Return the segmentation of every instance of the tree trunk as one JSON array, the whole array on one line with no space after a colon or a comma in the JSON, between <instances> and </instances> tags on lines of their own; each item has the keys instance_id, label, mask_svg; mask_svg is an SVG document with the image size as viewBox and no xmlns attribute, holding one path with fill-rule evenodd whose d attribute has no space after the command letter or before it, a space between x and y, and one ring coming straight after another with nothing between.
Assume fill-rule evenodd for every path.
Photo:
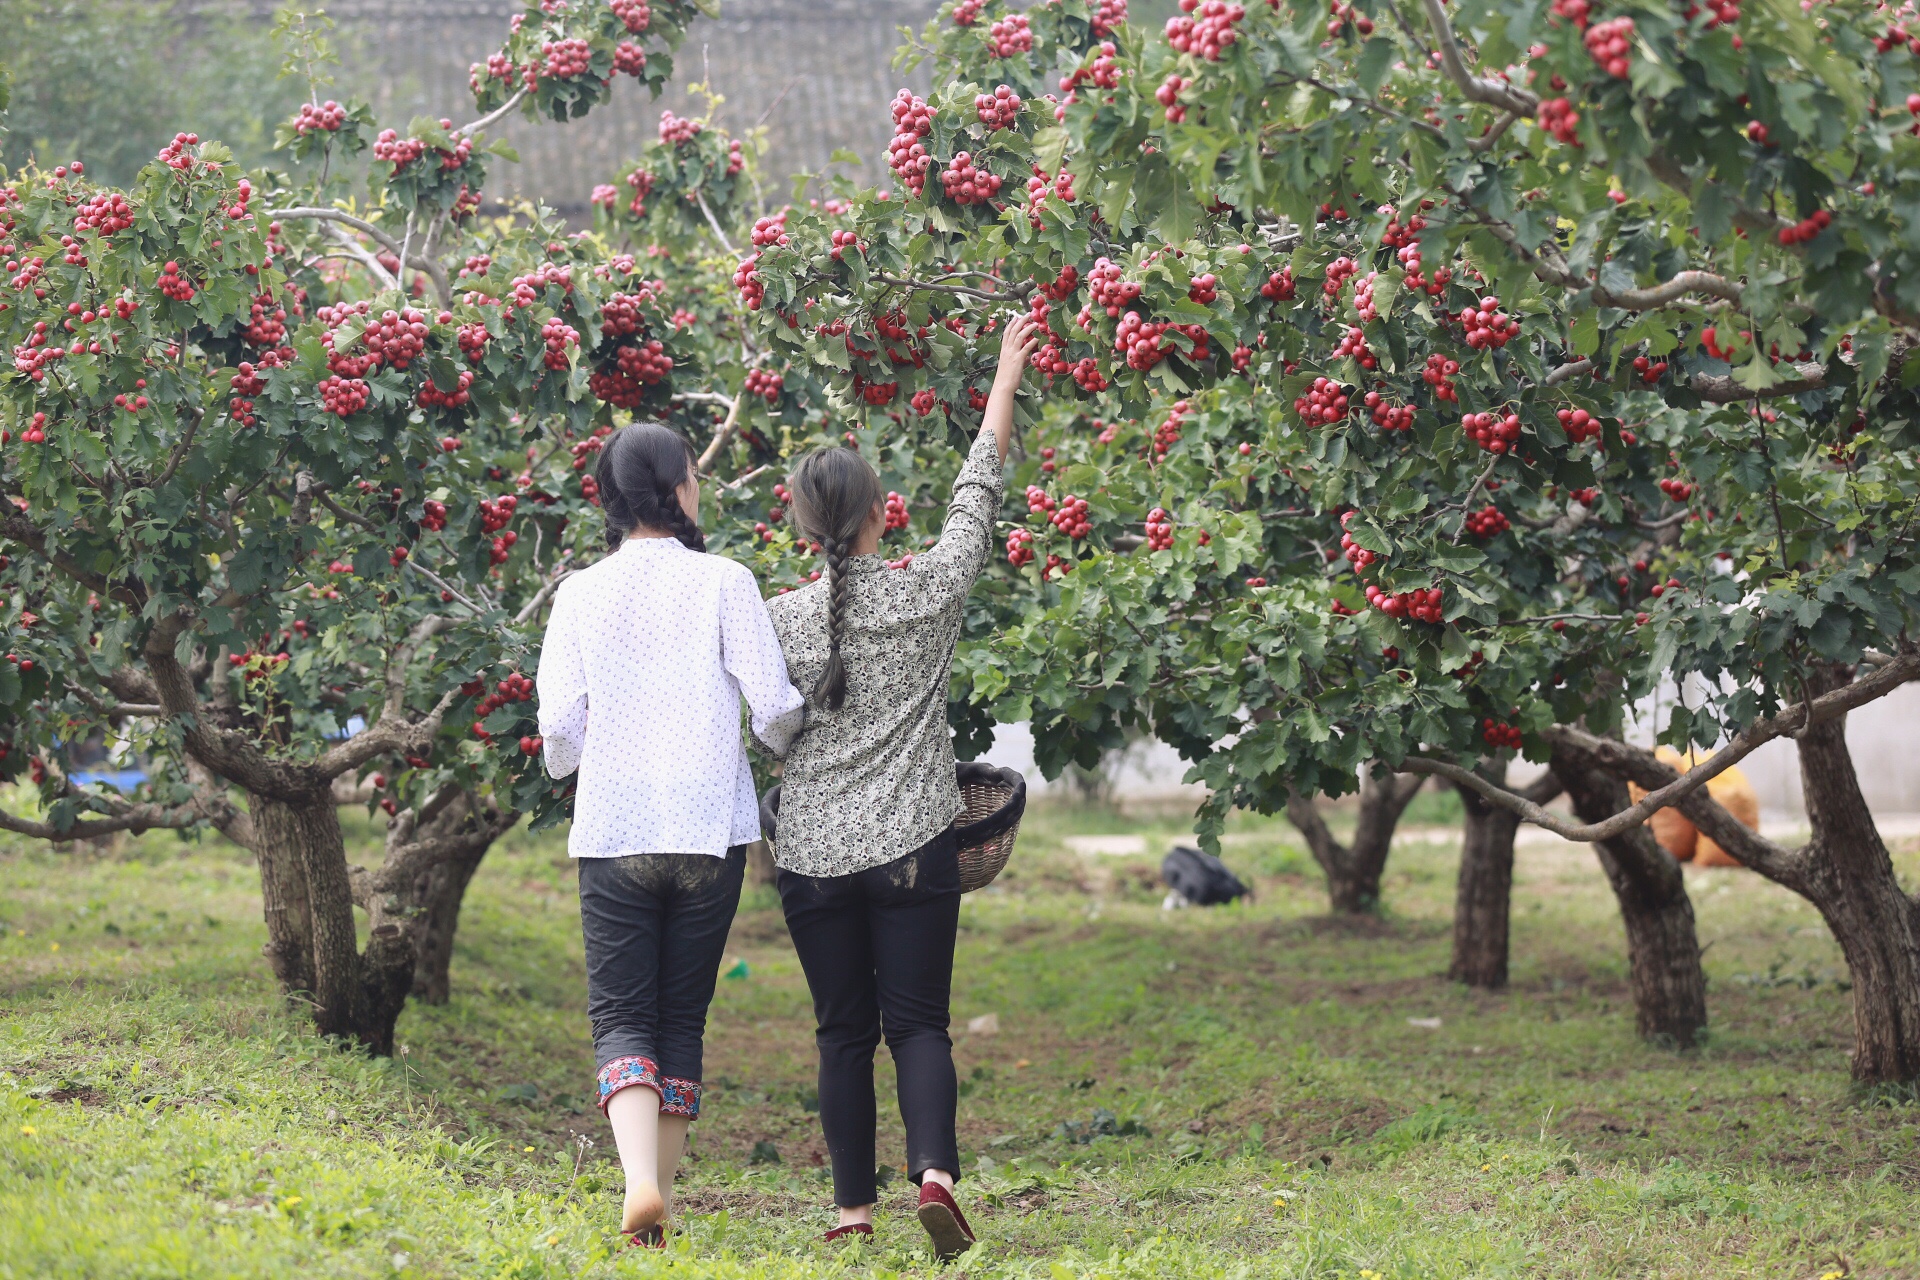
<instances>
[{"instance_id":1,"label":"tree trunk","mask_svg":"<svg viewBox=\"0 0 1920 1280\"><path fill-rule=\"evenodd\" d=\"M312 923L303 866L294 846L275 829L274 839L256 836L255 856L261 877L263 912L268 938L263 951L285 995L311 996L315 986L312 959ZM251 809L259 833L269 829L265 811L270 803L254 798Z\"/></svg>"},{"instance_id":2,"label":"tree trunk","mask_svg":"<svg viewBox=\"0 0 1920 1280\"><path fill-rule=\"evenodd\" d=\"M753 885L771 885L775 883L777 871L769 844L764 840L756 840L747 846L746 881Z\"/></svg>"},{"instance_id":3,"label":"tree trunk","mask_svg":"<svg viewBox=\"0 0 1920 1280\"><path fill-rule=\"evenodd\" d=\"M440 864L421 876L415 895L421 910L416 927L416 959L412 995L428 1004L445 1005L450 997L450 958L459 917L467 888L486 852L485 848Z\"/></svg>"},{"instance_id":4,"label":"tree trunk","mask_svg":"<svg viewBox=\"0 0 1920 1280\"><path fill-rule=\"evenodd\" d=\"M1811 726L1799 740L1799 757L1812 837L1804 862L1809 880L1803 891L1820 911L1846 957L1853 988L1855 1045L1852 1056L1852 1076L1862 1083L1904 1083L1920 1080L1920 900L1909 898L1902 890L1886 848L1863 798L1845 738L1845 717Z\"/></svg>"},{"instance_id":5,"label":"tree trunk","mask_svg":"<svg viewBox=\"0 0 1920 1280\"><path fill-rule=\"evenodd\" d=\"M359 951L350 874L334 800L324 791L312 801L295 803L252 794L250 805L261 864L277 869L297 865L303 879L310 930L306 955L315 1027L323 1034L350 1038L383 1055L391 1052L394 1025L412 982L415 959L413 943L400 923L375 910L365 955Z\"/></svg>"},{"instance_id":6,"label":"tree trunk","mask_svg":"<svg viewBox=\"0 0 1920 1280\"><path fill-rule=\"evenodd\" d=\"M1459 787L1465 818L1456 893L1452 960L1448 978L1479 989L1500 990L1507 985L1509 973L1510 905L1515 839L1520 820L1512 811L1489 803L1469 788ZM1549 772L1522 792L1532 802L1545 805L1561 790L1557 779ZM1506 787L1507 761L1487 759L1477 770L1496 785Z\"/></svg>"},{"instance_id":7,"label":"tree trunk","mask_svg":"<svg viewBox=\"0 0 1920 1280\"><path fill-rule=\"evenodd\" d=\"M1645 824L1593 846L1619 904L1627 934L1631 981L1638 1033L1646 1039L1683 1048L1695 1047L1706 1031L1705 982L1693 913L1679 864L1659 846ZM1583 822L1599 822L1630 806L1626 783L1599 768L1596 762L1562 747L1554 752L1552 770L1571 798L1575 812Z\"/></svg>"},{"instance_id":8,"label":"tree trunk","mask_svg":"<svg viewBox=\"0 0 1920 1280\"><path fill-rule=\"evenodd\" d=\"M1288 818L1302 834L1326 877L1331 907L1335 913L1357 914L1377 911L1380 900L1380 883L1396 825L1424 781L1423 775L1383 773L1376 779L1370 767L1362 776L1359 794L1359 811L1353 843L1350 848L1335 839L1311 798L1297 791L1290 792L1286 810Z\"/></svg>"}]
</instances>

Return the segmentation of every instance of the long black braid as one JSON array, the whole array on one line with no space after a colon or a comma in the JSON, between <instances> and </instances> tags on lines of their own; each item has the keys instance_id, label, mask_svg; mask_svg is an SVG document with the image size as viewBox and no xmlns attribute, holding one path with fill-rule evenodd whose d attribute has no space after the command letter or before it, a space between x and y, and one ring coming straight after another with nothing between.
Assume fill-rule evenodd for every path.
<instances>
[{"instance_id":1,"label":"long black braid","mask_svg":"<svg viewBox=\"0 0 1920 1280\"><path fill-rule=\"evenodd\" d=\"M617 549L636 526L668 532L688 548L704 552L707 546L699 528L681 506L676 492L692 473L695 460L690 444L666 426L652 422L638 422L613 432L603 444L595 475L600 501L608 521L606 539L610 549Z\"/></svg>"},{"instance_id":2,"label":"long black braid","mask_svg":"<svg viewBox=\"0 0 1920 1280\"><path fill-rule=\"evenodd\" d=\"M790 478L794 519L801 532L821 543L827 559L827 616L829 657L812 695L816 705L836 712L843 707L847 691L847 672L840 648L851 594L850 557L860 530L883 498L878 478L863 458L851 449L837 447L817 450L803 457Z\"/></svg>"}]
</instances>

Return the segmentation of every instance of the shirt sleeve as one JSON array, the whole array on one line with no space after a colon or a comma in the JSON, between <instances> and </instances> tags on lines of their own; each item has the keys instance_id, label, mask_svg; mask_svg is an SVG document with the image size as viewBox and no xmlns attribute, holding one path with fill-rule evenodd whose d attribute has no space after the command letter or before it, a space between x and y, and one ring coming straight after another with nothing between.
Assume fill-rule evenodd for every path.
<instances>
[{"instance_id":1,"label":"shirt sleeve","mask_svg":"<svg viewBox=\"0 0 1920 1280\"><path fill-rule=\"evenodd\" d=\"M1000 509L1005 491L1004 468L993 431L983 426L956 480L943 533L934 547L915 557L910 571L940 576L954 591L968 592L990 556L995 519Z\"/></svg>"},{"instance_id":2,"label":"shirt sleeve","mask_svg":"<svg viewBox=\"0 0 1920 1280\"><path fill-rule=\"evenodd\" d=\"M805 701L788 676L786 662L764 600L760 597L754 576L743 568L741 572L726 574L720 594L722 654L723 666L738 684L749 705L752 735L776 758L784 758L804 721Z\"/></svg>"},{"instance_id":3,"label":"shirt sleeve","mask_svg":"<svg viewBox=\"0 0 1920 1280\"><path fill-rule=\"evenodd\" d=\"M538 717L547 772L556 779L576 772L581 762L589 710L585 669L568 592L558 593L546 631L536 675Z\"/></svg>"}]
</instances>

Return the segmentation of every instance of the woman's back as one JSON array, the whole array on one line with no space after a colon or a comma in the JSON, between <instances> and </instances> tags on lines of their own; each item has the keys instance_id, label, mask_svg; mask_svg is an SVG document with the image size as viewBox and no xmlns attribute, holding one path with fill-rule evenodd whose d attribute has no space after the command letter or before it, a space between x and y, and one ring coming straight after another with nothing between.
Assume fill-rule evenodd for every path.
<instances>
[{"instance_id":1,"label":"woman's back","mask_svg":"<svg viewBox=\"0 0 1920 1280\"><path fill-rule=\"evenodd\" d=\"M691 550L673 538L629 538L618 551L569 579L558 591L540 666L541 725L554 775L580 769L569 851L577 858L672 852L724 853L729 846L757 838L757 807L740 728L740 700L744 692L753 709L754 731L779 748L798 725L800 706L780 659L752 573L732 560Z\"/></svg>"}]
</instances>

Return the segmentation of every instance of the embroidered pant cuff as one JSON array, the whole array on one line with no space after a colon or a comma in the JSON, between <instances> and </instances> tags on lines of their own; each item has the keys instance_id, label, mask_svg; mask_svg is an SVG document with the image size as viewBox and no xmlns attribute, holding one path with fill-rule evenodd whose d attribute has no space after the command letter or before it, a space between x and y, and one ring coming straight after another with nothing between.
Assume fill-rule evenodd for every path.
<instances>
[{"instance_id":1,"label":"embroidered pant cuff","mask_svg":"<svg viewBox=\"0 0 1920 1280\"><path fill-rule=\"evenodd\" d=\"M657 1064L650 1058L635 1055L617 1058L610 1061L598 1071L598 1105L604 1113L613 1095L626 1088L637 1085L649 1088L662 1096L662 1110L666 1109L667 1093L659 1074Z\"/></svg>"}]
</instances>

